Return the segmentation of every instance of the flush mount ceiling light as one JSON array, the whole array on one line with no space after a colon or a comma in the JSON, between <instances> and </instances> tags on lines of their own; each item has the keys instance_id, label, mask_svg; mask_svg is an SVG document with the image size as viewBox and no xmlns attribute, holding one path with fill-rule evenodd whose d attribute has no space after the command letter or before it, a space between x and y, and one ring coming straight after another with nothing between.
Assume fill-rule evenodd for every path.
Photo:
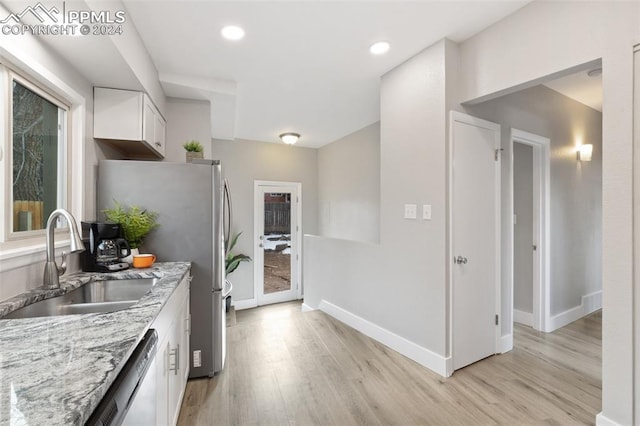
<instances>
[{"instance_id":1,"label":"flush mount ceiling light","mask_svg":"<svg viewBox=\"0 0 640 426\"><path fill-rule=\"evenodd\" d=\"M381 55L385 53L390 49L390 45L388 42L384 41L380 41L373 44L369 47L369 50L371 54L376 55Z\"/></svg>"},{"instance_id":2,"label":"flush mount ceiling light","mask_svg":"<svg viewBox=\"0 0 640 426\"><path fill-rule=\"evenodd\" d=\"M244 30L240 27L232 25L230 25L223 28L222 27L221 33L224 38L228 40L233 40L233 41L242 39L243 38L245 34Z\"/></svg>"},{"instance_id":3,"label":"flush mount ceiling light","mask_svg":"<svg viewBox=\"0 0 640 426\"><path fill-rule=\"evenodd\" d=\"M602 75L602 68L597 68L589 71L588 71L587 75L590 77L598 77Z\"/></svg>"},{"instance_id":4,"label":"flush mount ceiling light","mask_svg":"<svg viewBox=\"0 0 640 426\"><path fill-rule=\"evenodd\" d=\"M300 137L300 134L291 132L287 132L279 135L280 139L286 144L292 145L296 143Z\"/></svg>"}]
</instances>

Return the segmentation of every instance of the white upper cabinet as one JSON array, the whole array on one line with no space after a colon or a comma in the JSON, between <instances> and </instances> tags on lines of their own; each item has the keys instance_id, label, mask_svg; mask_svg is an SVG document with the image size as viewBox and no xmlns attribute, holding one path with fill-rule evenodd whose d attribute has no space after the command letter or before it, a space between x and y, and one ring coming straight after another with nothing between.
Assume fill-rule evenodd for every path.
<instances>
[{"instance_id":1,"label":"white upper cabinet","mask_svg":"<svg viewBox=\"0 0 640 426\"><path fill-rule=\"evenodd\" d=\"M148 158L159 159L164 158L166 122L147 94L142 92L128 90L94 87L94 138L102 140L131 158Z\"/></svg>"}]
</instances>

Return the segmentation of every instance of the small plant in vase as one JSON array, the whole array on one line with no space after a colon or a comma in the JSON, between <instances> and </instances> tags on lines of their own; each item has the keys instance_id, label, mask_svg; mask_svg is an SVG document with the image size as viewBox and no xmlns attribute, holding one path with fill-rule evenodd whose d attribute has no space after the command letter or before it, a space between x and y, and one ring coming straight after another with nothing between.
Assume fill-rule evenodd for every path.
<instances>
[{"instance_id":1,"label":"small plant in vase","mask_svg":"<svg viewBox=\"0 0 640 426\"><path fill-rule=\"evenodd\" d=\"M203 147L198 140L192 140L184 143L183 146L186 152L186 162L191 162L197 158L203 158Z\"/></svg>"},{"instance_id":2,"label":"small plant in vase","mask_svg":"<svg viewBox=\"0 0 640 426\"><path fill-rule=\"evenodd\" d=\"M131 255L122 260L131 264L133 255L139 253L139 249L144 239L150 231L159 226L157 222L157 213L149 211L138 206L123 207L119 202L114 200L114 207L103 211L107 221L120 224L124 233L124 237L127 241L131 249Z\"/></svg>"}]
</instances>

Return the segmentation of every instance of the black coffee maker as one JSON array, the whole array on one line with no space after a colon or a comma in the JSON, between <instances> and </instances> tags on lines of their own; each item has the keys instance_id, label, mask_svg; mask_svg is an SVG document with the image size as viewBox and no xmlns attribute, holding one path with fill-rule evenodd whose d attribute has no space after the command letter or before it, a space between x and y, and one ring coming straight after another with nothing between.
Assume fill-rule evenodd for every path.
<instances>
[{"instance_id":1,"label":"black coffee maker","mask_svg":"<svg viewBox=\"0 0 640 426\"><path fill-rule=\"evenodd\" d=\"M81 262L82 270L88 272L109 272L122 270L128 268L129 264L120 260L128 255L129 256L131 252L130 247L126 240L122 238L122 229L120 224L110 223L88 222L81 222L83 239L86 249L81 255Z\"/></svg>"}]
</instances>

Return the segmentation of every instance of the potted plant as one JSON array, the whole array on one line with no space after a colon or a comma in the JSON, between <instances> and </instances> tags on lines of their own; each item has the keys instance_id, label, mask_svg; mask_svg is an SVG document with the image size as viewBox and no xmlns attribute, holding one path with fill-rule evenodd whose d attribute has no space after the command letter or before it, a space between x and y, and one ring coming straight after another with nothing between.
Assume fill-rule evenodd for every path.
<instances>
[{"instance_id":1,"label":"potted plant","mask_svg":"<svg viewBox=\"0 0 640 426\"><path fill-rule=\"evenodd\" d=\"M228 249L225 261L225 271L227 277L233 272L237 269L241 262L248 262L252 260L251 257L244 254L233 254L232 250L235 246L239 237L243 233L239 231L231 240ZM231 298L232 297L228 297L225 302L226 302L226 311L228 312L230 308Z\"/></svg>"},{"instance_id":2,"label":"potted plant","mask_svg":"<svg viewBox=\"0 0 640 426\"><path fill-rule=\"evenodd\" d=\"M123 207L119 202L114 200L114 207L103 211L107 221L120 224L123 230L124 236L131 248L131 260L133 255L139 253L139 248L145 238L150 231L158 226L157 219L157 213L149 211L138 206ZM123 261L129 261L126 257Z\"/></svg>"},{"instance_id":3,"label":"potted plant","mask_svg":"<svg viewBox=\"0 0 640 426\"><path fill-rule=\"evenodd\" d=\"M198 140L194 140L184 142L183 147L186 151L186 162L192 162L196 158L203 158L203 147Z\"/></svg>"}]
</instances>

